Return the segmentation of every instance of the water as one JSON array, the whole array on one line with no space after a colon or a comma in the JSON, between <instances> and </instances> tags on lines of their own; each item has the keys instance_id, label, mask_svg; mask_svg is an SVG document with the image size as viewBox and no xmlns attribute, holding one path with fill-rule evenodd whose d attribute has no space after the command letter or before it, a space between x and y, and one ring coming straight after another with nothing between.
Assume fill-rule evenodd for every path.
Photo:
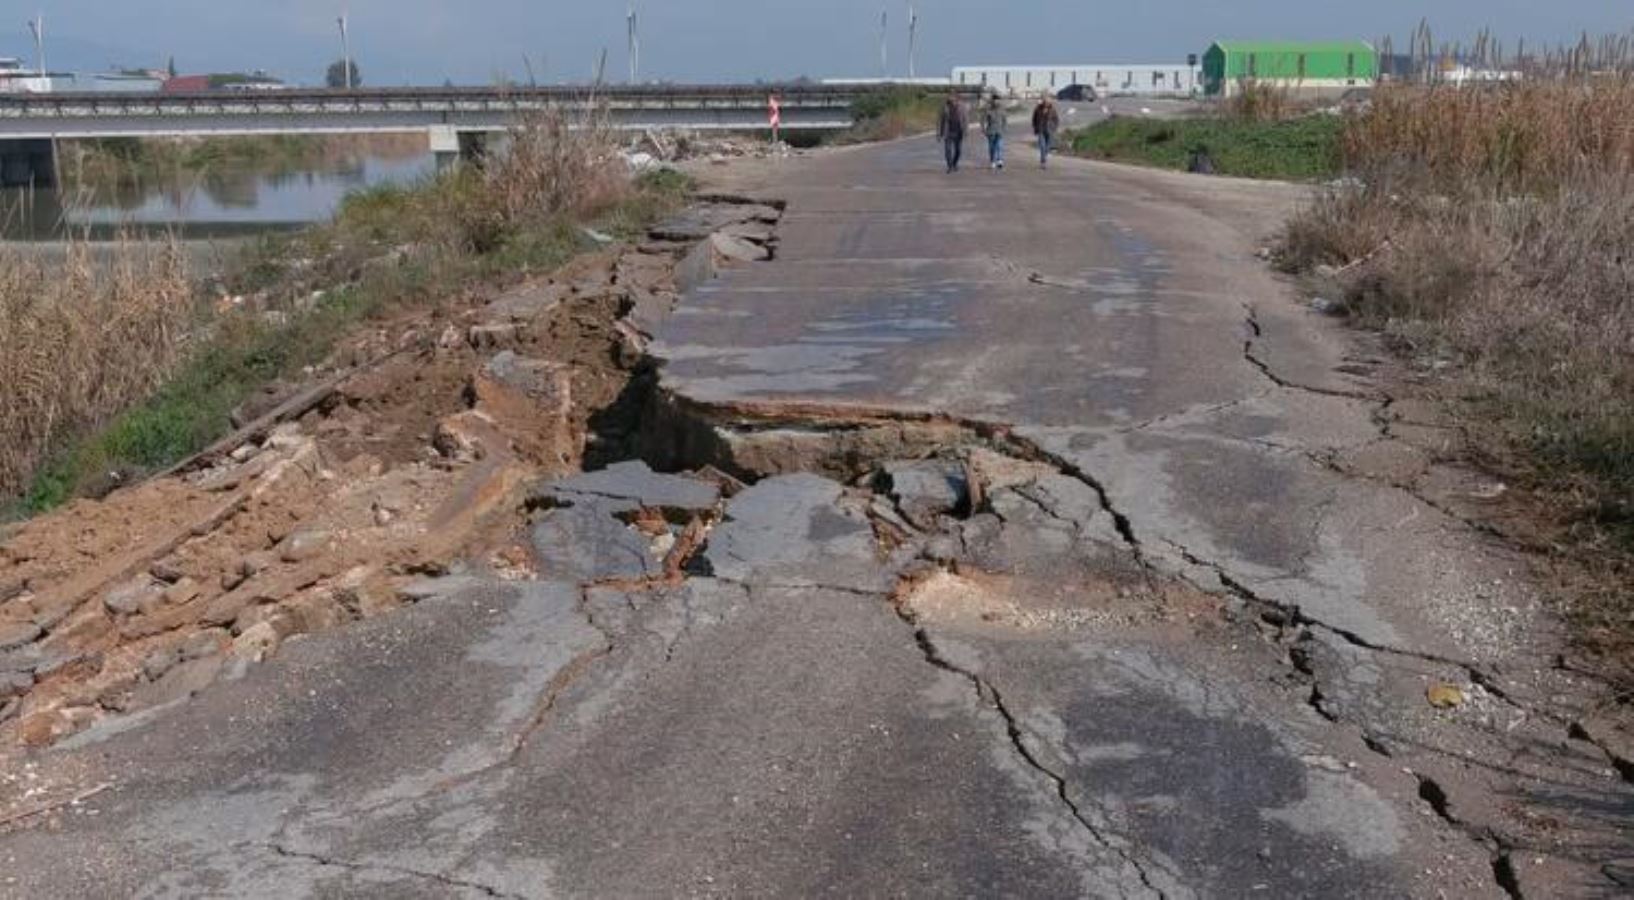
<instances>
[{"instance_id":1,"label":"water","mask_svg":"<svg viewBox=\"0 0 1634 900\"><path fill-rule=\"evenodd\" d=\"M196 173L174 173L111 184L78 185L65 189L7 189L0 192L0 240L26 242L55 242L70 234L104 240L125 231L168 232L187 240L254 235L261 232L292 229L330 219L347 193L384 184L412 182L435 170L430 154L366 155L277 172L225 168Z\"/></svg>"}]
</instances>

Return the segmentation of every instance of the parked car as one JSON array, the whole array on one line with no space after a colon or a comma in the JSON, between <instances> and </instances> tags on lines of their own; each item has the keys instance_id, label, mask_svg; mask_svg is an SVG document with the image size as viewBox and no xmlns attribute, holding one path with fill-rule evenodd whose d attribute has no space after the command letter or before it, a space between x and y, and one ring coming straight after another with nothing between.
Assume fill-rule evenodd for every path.
<instances>
[{"instance_id":1,"label":"parked car","mask_svg":"<svg viewBox=\"0 0 1634 900\"><path fill-rule=\"evenodd\" d=\"M1092 86L1081 84L1072 84L1060 90L1057 94L1057 99L1068 102L1094 102L1098 99L1098 95Z\"/></svg>"}]
</instances>

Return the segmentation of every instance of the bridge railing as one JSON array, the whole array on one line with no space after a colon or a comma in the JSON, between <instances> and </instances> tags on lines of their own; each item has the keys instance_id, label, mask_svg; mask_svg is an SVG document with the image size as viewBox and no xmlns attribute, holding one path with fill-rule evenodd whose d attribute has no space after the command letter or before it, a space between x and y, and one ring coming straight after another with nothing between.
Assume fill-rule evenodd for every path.
<instances>
[{"instance_id":1,"label":"bridge railing","mask_svg":"<svg viewBox=\"0 0 1634 900\"><path fill-rule=\"evenodd\" d=\"M0 118L92 117L106 115L188 115L261 114L366 111L383 109L476 111L537 109L551 106L600 104L612 109L671 108L764 108L773 94L785 109L811 108L834 109L846 107L877 88L799 85L680 85L674 86L532 87L490 88L384 88L341 90L216 91L148 94L89 92L0 95Z\"/></svg>"}]
</instances>

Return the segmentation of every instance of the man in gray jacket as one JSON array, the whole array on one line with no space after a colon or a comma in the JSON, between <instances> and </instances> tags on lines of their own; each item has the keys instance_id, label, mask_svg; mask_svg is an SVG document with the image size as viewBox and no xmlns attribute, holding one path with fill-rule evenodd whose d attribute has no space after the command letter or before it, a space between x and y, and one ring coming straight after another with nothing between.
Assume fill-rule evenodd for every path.
<instances>
[{"instance_id":1,"label":"man in gray jacket","mask_svg":"<svg viewBox=\"0 0 1634 900\"><path fill-rule=\"evenodd\" d=\"M950 94L941 112L938 129L938 137L943 141L948 173L956 172L962 155L962 145L968 126L967 114L956 94Z\"/></svg>"}]
</instances>

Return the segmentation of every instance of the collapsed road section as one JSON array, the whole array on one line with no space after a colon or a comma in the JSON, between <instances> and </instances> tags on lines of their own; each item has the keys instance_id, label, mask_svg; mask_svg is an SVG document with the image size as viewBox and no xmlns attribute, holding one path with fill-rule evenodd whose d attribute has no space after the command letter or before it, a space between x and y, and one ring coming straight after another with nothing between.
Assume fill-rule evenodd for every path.
<instances>
[{"instance_id":1,"label":"collapsed road section","mask_svg":"<svg viewBox=\"0 0 1634 900\"><path fill-rule=\"evenodd\" d=\"M566 474L622 450L633 424L620 421L620 400L645 367L643 323L668 314L680 292L712 275L717 267L771 258L777 208L707 197L676 219L654 228L646 244L590 254L550 277L453 312L398 320L354 340L337 354L336 371L264 404L268 410L238 433L167 476L26 524L0 547L0 742L44 746L104 719L165 706L274 653L282 641L384 613L413 600L404 584L467 557L512 575L528 570L526 553L501 541L517 514L519 495L540 476Z\"/></svg>"},{"instance_id":2,"label":"collapsed road section","mask_svg":"<svg viewBox=\"0 0 1634 900\"><path fill-rule=\"evenodd\" d=\"M1239 295L1265 288L1232 218L1206 219L1207 203L1165 203L1174 185L1148 174L1099 173L1087 189L1064 164L1030 195L1029 215L1082 227L1042 229L1008 216L996 179L954 189L902 146L835 155L788 208L716 201L656 233L692 290L679 310L665 290L579 309L599 329L568 378L583 431L554 462L537 426L507 433L532 465L455 546L384 569L398 611L282 642L266 664L236 666L186 702L135 718L106 711L49 750L18 758L22 799L0 816L0 856L53 863L7 867L19 895L257 893L543 897L567 894L1475 897L1610 893L1627 879L1623 758L1578 701L1592 691L1522 654L1484 652L1485 619L1452 636L1399 626L1455 605L1380 566L1372 541L1434 517L1404 492L1318 464L1324 440L1358 467L1383 451L1376 399L1294 339L1299 322L1265 305L1245 355ZM417 428L452 474L484 466L506 420L467 370L449 382L461 399ZM1462 572L1474 539L1453 522L1429 531L1418 565ZM565 300L549 334L584 334ZM732 255L777 260L706 278ZM1089 222L1065 189L1100 190ZM531 372L556 356L513 350Z\"/></svg>"}]
</instances>

